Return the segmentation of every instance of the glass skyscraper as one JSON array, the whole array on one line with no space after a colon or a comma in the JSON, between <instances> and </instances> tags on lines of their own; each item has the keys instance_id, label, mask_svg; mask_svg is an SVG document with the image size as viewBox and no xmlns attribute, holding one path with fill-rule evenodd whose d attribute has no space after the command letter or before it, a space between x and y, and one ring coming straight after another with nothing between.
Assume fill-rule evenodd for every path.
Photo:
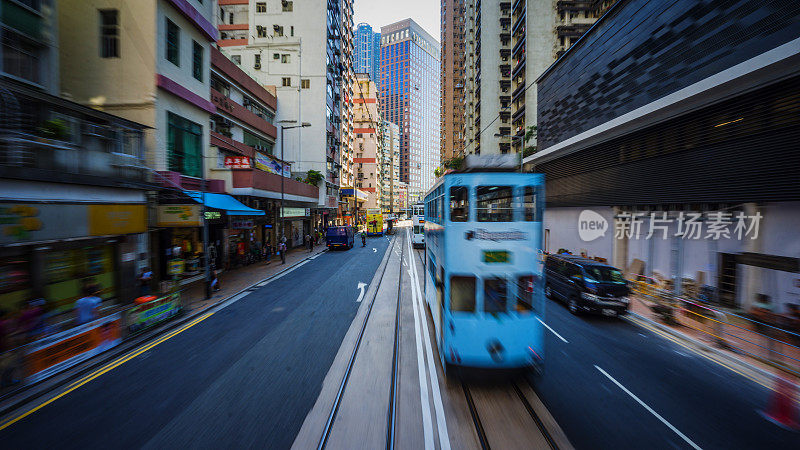
<instances>
[{"instance_id":1,"label":"glass skyscraper","mask_svg":"<svg viewBox=\"0 0 800 450\"><path fill-rule=\"evenodd\" d=\"M435 180L434 172L440 163L440 47L438 42L411 19L406 19L381 28L380 91L384 118L400 126L400 180L408 184L409 202L416 201L432 186Z\"/></svg>"},{"instance_id":2,"label":"glass skyscraper","mask_svg":"<svg viewBox=\"0 0 800 450\"><path fill-rule=\"evenodd\" d=\"M354 73L368 73L372 81L379 85L380 65L380 32L374 32L371 26L365 23L361 23L357 25L354 35L355 41L354 50L353 67Z\"/></svg>"}]
</instances>

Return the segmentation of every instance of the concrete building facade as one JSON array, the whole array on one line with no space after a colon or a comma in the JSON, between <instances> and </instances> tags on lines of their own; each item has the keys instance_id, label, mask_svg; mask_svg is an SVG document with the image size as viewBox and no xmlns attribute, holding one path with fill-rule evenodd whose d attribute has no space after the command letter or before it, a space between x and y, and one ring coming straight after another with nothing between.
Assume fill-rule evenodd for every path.
<instances>
[{"instance_id":1,"label":"concrete building facade","mask_svg":"<svg viewBox=\"0 0 800 450\"><path fill-rule=\"evenodd\" d=\"M441 152L443 161L463 154L465 144L464 139L465 99L464 95L465 81L465 13L465 0L441 0L441 112Z\"/></svg>"},{"instance_id":2,"label":"concrete building facade","mask_svg":"<svg viewBox=\"0 0 800 450\"><path fill-rule=\"evenodd\" d=\"M441 160L440 143L440 50L438 42L411 19L406 19L381 28L381 105L386 119L400 126L400 180L408 183L409 195L415 202L434 183L435 177L434 173Z\"/></svg>"},{"instance_id":3,"label":"concrete building facade","mask_svg":"<svg viewBox=\"0 0 800 450\"><path fill-rule=\"evenodd\" d=\"M354 117L354 162L356 174L355 187L362 191L367 192L367 200L363 205L364 209L381 208L383 200L383 193L384 175L382 168L384 149L383 131L382 127L383 121L378 101L379 92L375 83L370 78L368 73L356 74L353 103Z\"/></svg>"},{"instance_id":4,"label":"concrete building facade","mask_svg":"<svg viewBox=\"0 0 800 450\"><path fill-rule=\"evenodd\" d=\"M348 162L351 140L349 101L352 78L352 0L283 1L220 0L217 13L220 31L219 45L225 48L231 59L253 75L260 84L274 86L280 107L276 119L279 131L276 145L280 146L280 129L282 125L292 126L307 122L311 127L285 130L283 146L284 159L292 162L293 171L302 175L313 169L324 175L324 185L320 192L319 207L330 209L332 215L339 206L339 186L347 184L341 178L351 178L350 168L341 166L343 161Z\"/></svg>"},{"instance_id":5,"label":"concrete building facade","mask_svg":"<svg viewBox=\"0 0 800 450\"><path fill-rule=\"evenodd\" d=\"M381 207L384 212L397 212L397 198L400 180L400 134L399 127L395 124L383 119L382 127L383 153L381 171L383 176L382 191L382 203Z\"/></svg>"}]
</instances>

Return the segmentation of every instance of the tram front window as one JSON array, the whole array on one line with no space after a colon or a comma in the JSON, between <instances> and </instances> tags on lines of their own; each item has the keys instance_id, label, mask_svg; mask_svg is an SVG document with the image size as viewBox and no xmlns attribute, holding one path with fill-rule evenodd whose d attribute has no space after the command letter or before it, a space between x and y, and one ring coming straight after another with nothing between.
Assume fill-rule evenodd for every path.
<instances>
[{"instance_id":1,"label":"tram front window","mask_svg":"<svg viewBox=\"0 0 800 450\"><path fill-rule=\"evenodd\" d=\"M513 190L511 186L479 186L476 191L477 203L477 222L513 222Z\"/></svg>"},{"instance_id":2,"label":"tram front window","mask_svg":"<svg viewBox=\"0 0 800 450\"><path fill-rule=\"evenodd\" d=\"M498 313L506 311L507 303L507 284L505 278L488 278L484 280L484 312L489 313Z\"/></svg>"},{"instance_id":3,"label":"tram front window","mask_svg":"<svg viewBox=\"0 0 800 450\"><path fill-rule=\"evenodd\" d=\"M468 197L468 188L463 186L455 186L450 188L450 222L464 222L468 221L469 202Z\"/></svg>"},{"instance_id":4,"label":"tram front window","mask_svg":"<svg viewBox=\"0 0 800 450\"><path fill-rule=\"evenodd\" d=\"M476 281L475 277L469 276L452 276L450 280L450 311L474 312L475 308L475 291Z\"/></svg>"}]
</instances>

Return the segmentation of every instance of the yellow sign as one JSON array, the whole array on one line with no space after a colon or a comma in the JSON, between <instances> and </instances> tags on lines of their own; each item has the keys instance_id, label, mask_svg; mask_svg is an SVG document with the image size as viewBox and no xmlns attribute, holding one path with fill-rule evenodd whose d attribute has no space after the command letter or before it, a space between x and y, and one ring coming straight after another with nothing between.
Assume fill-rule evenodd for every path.
<instances>
[{"instance_id":1,"label":"yellow sign","mask_svg":"<svg viewBox=\"0 0 800 450\"><path fill-rule=\"evenodd\" d=\"M146 210L146 205L88 205L89 229L89 234L94 236L111 235L142 233L147 231Z\"/></svg>"},{"instance_id":2,"label":"yellow sign","mask_svg":"<svg viewBox=\"0 0 800 450\"><path fill-rule=\"evenodd\" d=\"M185 263L183 259L172 259L168 261L168 268L167 272L171 275L179 275L183 273L185 267Z\"/></svg>"},{"instance_id":3,"label":"yellow sign","mask_svg":"<svg viewBox=\"0 0 800 450\"><path fill-rule=\"evenodd\" d=\"M159 205L157 211L157 225L164 227L193 227L202 225L199 205Z\"/></svg>"}]
</instances>

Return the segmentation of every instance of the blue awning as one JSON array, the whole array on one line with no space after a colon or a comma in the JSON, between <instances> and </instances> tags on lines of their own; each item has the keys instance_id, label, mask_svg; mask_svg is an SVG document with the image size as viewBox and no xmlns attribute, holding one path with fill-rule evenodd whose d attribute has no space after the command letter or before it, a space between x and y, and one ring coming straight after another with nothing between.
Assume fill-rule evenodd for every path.
<instances>
[{"instance_id":1,"label":"blue awning","mask_svg":"<svg viewBox=\"0 0 800 450\"><path fill-rule=\"evenodd\" d=\"M227 215L236 216L256 216L265 215L264 211L255 209L248 207L229 195L225 194L209 193L205 193L205 206L215 209L223 210ZM199 203L203 204L203 193L198 191L183 191L190 197Z\"/></svg>"}]
</instances>

